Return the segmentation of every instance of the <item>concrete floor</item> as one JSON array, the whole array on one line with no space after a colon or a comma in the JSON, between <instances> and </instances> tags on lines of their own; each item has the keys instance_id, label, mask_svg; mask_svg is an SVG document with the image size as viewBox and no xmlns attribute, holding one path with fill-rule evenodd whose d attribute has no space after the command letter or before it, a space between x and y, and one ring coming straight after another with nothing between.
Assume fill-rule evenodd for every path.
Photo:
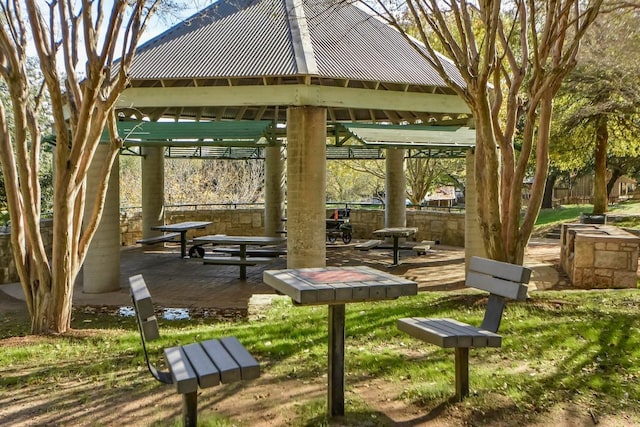
<instances>
[{"instance_id":1,"label":"concrete floor","mask_svg":"<svg viewBox=\"0 0 640 427\"><path fill-rule=\"evenodd\" d=\"M137 274L143 275L156 305L162 307L246 311L252 296L275 294L273 290L262 282L262 272L267 269L286 269L286 258L275 258L271 263L247 268L247 280L239 280L239 267L231 266L204 265L197 259L181 259L179 245L165 244L164 247L141 246L123 248L121 254L121 278L119 291L101 294L88 294L83 292L81 286L76 286L74 293L74 306L129 306L128 277ZM341 243L327 246L327 266L343 266L366 265L418 282L420 290L452 290L464 287L464 249L437 245L425 255L417 256L410 250L400 250L400 266L391 267L392 249L355 250L355 241L348 245ZM534 271L530 288L535 289L563 288L567 282L556 268L559 261L559 240L554 240L532 241L527 251L525 265L532 267ZM13 297L23 299L20 284L0 285L1 290Z\"/></svg>"}]
</instances>

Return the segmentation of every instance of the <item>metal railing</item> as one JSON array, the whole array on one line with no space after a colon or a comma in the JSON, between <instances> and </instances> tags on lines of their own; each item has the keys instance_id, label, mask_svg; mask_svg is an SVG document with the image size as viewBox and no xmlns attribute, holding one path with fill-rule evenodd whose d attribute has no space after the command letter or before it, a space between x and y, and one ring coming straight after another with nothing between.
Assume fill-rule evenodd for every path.
<instances>
[{"instance_id":1,"label":"metal railing","mask_svg":"<svg viewBox=\"0 0 640 427\"><path fill-rule=\"evenodd\" d=\"M226 209L230 210L241 209L251 209L264 208L264 202L249 203L245 202L229 202L225 203L209 203L187 204L179 204L165 205L166 211L196 211L218 209ZM351 209L355 208L366 209L384 209L384 204L377 202L326 202L326 209ZM448 206L421 206L407 205L407 208L425 211L448 212L464 212L464 205ZM142 206L124 206L120 208L121 214L127 215L136 212L141 212Z\"/></svg>"}]
</instances>

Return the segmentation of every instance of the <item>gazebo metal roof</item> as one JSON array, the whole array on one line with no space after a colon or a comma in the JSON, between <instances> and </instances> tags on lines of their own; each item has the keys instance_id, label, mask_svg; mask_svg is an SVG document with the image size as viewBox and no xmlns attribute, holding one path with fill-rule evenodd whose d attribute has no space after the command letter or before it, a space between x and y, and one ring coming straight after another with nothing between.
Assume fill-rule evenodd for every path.
<instances>
[{"instance_id":1,"label":"gazebo metal roof","mask_svg":"<svg viewBox=\"0 0 640 427\"><path fill-rule=\"evenodd\" d=\"M287 107L311 105L326 107L329 121L410 123L460 119L471 115L468 107L445 83L424 56L397 31L348 1L316 0L220 0L141 46L130 70L131 84L119 100L120 114L126 118L209 120L270 120L285 124ZM464 84L456 68L445 57L437 57L449 72L449 78L460 84Z\"/></svg>"},{"instance_id":2,"label":"gazebo metal roof","mask_svg":"<svg viewBox=\"0 0 640 427\"><path fill-rule=\"evenodd\" d=\"M446 88L445 82L418 51L408 43L399 32L347 1L339 2L328 0L221 0L211 5L140 47L130 75L135 79L181 79L260 78L295 76L315 76L325 79L353 80ZM464 84L457 71L449 61L440 58L458 84Z\"/></svg>"}]
</instances>

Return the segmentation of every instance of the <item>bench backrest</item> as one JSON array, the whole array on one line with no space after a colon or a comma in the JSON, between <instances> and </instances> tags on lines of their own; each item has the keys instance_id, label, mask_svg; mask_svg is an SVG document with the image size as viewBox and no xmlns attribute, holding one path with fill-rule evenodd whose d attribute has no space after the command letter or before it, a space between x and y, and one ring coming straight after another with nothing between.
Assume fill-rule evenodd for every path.
<instances>
[{"instance_id":1,"label":"bench backrest","mask_svg":"<svg viewBox=\"0 0 640 427\"><path fill-rule=\"evenodd\" d=\"M142 275L136 275L129 278L132 300L140 333L143 350L148 369L155 378L160 381L170 385L173 381L169 372L160 371L150 362L147 350L146 341L156 340L160 337L158 324L150 294Z\"/></svg>"},{"instance_id":2,"label":"bench backrest","mask_svg":"<svg viewBox=\"0 0 640 427\"><path fill-rule=\"evenodd\" d=\"M160 337L158 325L151 297L142 275L136 275L129 278L132 299L138 323L143 340L153 340Z\"/></svg>"},{"instance_id":3,"label":"bench backrest","mask_svg":"<svg viewBox=\"0 0 640 427\"><path fill-rule=\"evenodd\" d=\"M466 279L466 286L481 289L490 293L485 314L481 328L494 332L498 330L507 298L521 301L526 299L531 270L523 266L477 257L472 257Z\"/></svg>"}]
</instances>

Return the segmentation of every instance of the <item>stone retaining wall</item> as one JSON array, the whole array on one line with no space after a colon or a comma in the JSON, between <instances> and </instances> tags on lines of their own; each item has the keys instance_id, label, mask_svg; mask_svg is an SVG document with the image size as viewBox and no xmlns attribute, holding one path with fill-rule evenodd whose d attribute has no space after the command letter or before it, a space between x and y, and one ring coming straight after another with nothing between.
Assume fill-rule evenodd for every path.
<instances>
[{"instance_id":1,"label":"stone retaining wall","mask_svg":"<svg viewBox=\"0 0 640 427\"><path fill-rule=\"evenodd\" d=\"M222 209L215 210L181 211L169 212L166 216L166 223L171 223L185 221L212 221L213 223L205 229L199 230L194 230L194 235L218 234L259 236L263 235L264 225L263 209ZM419 228L414 240L433 240L447 245L463 247L465 240L464 213L460 213L425 211L407 211L407 226ZM352 209L350 213L350 222L353 226L353 239L370 239L374 230L384 227L384 210ZM141 219L140 212L121 217L121 233L123 246L133 245L142 236ZM334 212L331 208L326 214L327 219Z\"/></svg>"},{"instance_id":2,"label":"stone retaining wall","mask_svg":"<svg viewBox=\"0 0 640 427\"><path fill-rule=\"evenodd\" d=\"M412 239L417 241L428 240L432 240L445 245L464 247L465 243L465 214L454 212L416 211L410 210L406 212L406 227L418 227L418 232ZM384 211L380 210L352 210L350 216L350 221L353 226L354 231L353 236L357 239L371 239L373 231L384 227Z\"/></svg>"},{"instance_id":3,"label":"stone retaining wall","mask_svg":"<svg viewBox=\"0 0 640 427\"><path fill-rule=\"evenodd\" d=\"M220 209L216 210L170 211L165 214L165 220L166 224L188 221L212 221L210 225L203 229L189 231L188 237L217 234L257 236L263 235L264 225L264 214L262 209ZM142 238L141 212L131 214L122 215L120 220L121 234L121 245L126 246L136 245L136 240Z\"/></svg>"},{"instance_id":4,"label":"stone retaining wall","mask_svg":"<svg viewBox=\"0 0 640 427\"><path fill-rule=\"evenodd\" d=\"M0 233L0 284L11 283L19 281L19 278L15 267L15 263L12 251L11 238L8 228ZM53 221L49 219L41 221L41 232L43 235L44 245L48 255L50 258L52 247Z\"/></svg>"},{"instance_id":5,"label":"stone retaining wall","mask_svg":"<svg viewBox=\"0 0 640 427\"><path fill-rule=\"evenodd\" d=\"M10 234L2 233L0 236L0 284L9 283L18 281L17 274L15 268L15 263L12 252L11 245Z\"/></svg>"}]
</instances>

